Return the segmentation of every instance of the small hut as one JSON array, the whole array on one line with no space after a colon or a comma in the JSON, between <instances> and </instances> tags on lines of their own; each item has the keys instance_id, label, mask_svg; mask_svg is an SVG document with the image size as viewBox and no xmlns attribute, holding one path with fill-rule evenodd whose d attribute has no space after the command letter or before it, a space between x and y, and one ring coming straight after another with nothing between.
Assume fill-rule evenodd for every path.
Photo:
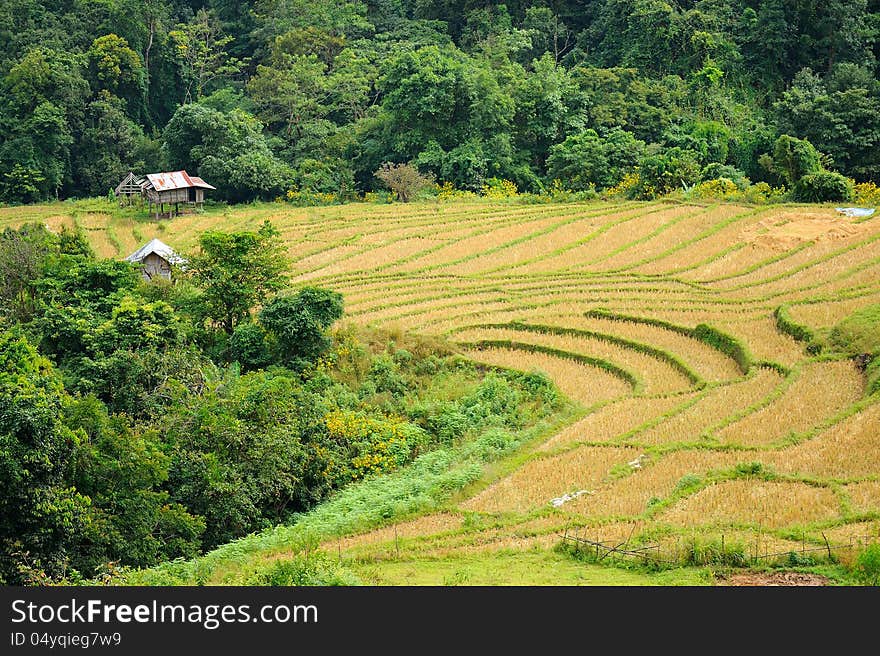
<instances>
[{"instance_id":1,"label":"small hut","mask_svg":"<svg viewBox=\"0 0 880 656\"><path fill-rule=\"evenodd\" d=\"M170 281L172 265L184 266L187 262L176 253L167 244L155 238L127 257L125 261L142 264L142 275L145 280L150 281L160 277Z\"/></svg>"},{"instance_id":2,"label":"small hut","mask_svg":"<svg viewBox=\"0 0 880 656\"><path fill-rule=\"evenodd\" d=\"M142 176L135 175L133 172L129 172L127 176L121 181L114 191L116 197L121 205L125 204L132 205L135 198L142 199L142 189L141 187L145 180Z\"/></svg>"},{"instance_id":3,"label":"small hut","mask_svg":"<svg viewBox=\"0 0 880 656\"><path fill-rule=\"evenodd\" d=\"M152 212L152 206L157 205L156 218L163 214L165 204L169 204L169 216L179 215L181 203L199 207L204 204L204 191L217 189L197 176L191 176L184 170L179 171L148 174L140 187L149 204L149 211Z\"/></svg>"}]
</instances>

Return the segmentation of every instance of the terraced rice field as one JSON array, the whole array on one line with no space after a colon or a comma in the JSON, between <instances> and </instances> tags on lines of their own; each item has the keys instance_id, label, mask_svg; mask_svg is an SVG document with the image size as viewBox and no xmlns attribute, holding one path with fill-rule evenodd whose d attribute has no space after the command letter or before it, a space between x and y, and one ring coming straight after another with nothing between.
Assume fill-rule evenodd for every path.
<instances>
[{"instance_id":1,"label":"terraced rice field","mask_svg":"<svg viewBox=\"0 0 880 656\"><path fill-rule=\"evenodd\" d=\"M465 355L493 365L546 372L582 410L576 421L519 454L512 465L496 467L469 494L433 514L323 545L342 556L379 561L551 548L572 527L603 540L650 540L674 552L689 535L716 536L783 550L802 539L845 542L880 532L880 401L865 397L864 379L851 361L808 356L803 345L777 329L773 310L785 303L793 320L813 330L829 327L863 305L880 302L880 218L852 220L821 206L758 207L664 203L594 203L529 206L486 202L367 205L301 209L273 205L188 216L163 224L55 205L42 208L0 209L0 227L38 218L53 227L76 223L85 228L100 254L121 258L155 235L184 253L193 248L202 229L253 229L268 217L288 239L294 282L327 286L344 293L349 321L442 336L460 344ZM551 500L577 495L555 506Z\"/></svg>"}]
</instances>

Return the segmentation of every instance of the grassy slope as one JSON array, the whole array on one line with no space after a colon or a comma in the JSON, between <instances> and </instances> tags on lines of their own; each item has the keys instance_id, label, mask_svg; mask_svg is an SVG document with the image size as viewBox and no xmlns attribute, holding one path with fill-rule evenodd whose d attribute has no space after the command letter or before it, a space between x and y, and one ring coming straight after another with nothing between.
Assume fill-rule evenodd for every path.
<instances>
[{"instance_id":1,"label":"grassy slope","mask_svg":"<svg viewBox=\"0 0 880 656\"><path fill-rule=\"evenodd\" d=\"M592 527L610 540L617 533L673 549L695 536L707 546L724 534L763 553L823 545L826 535L834 545L880 536L880 452L869 428L877 398L858 397L865 380L855 371L846 373L835 405L828 400L828 373L814 383L805 376L843 368L804 352L804 346L780 331L773 310L792 302L812 332L828 330L853 311L879 302L880 221L864 221L844 239L787 240L773 232L806 215L834 215L832 208L793 206L767 208L690 206L679 212L665 203L527 206L484 202L296 208L273 204L214 209L158 224L130 210L120 211L96 200L0 210L0 227L32 220L82 226L101 255L122 256L156 235L184 253L193 249L203 229L253 229L268 217L289 241L295 281L331 286L345 293L347 314L355 322L450 336L470 325L512 322L558 325L576 331L609 330L607 315L590 313L600 308L614 316L645 319L643 327L621 320L606 349L613 363L653 378L660 395L644 397L645 418L633 423L623 399L564 412L555 427L535 427L520 450L457 479L464 490L384 518L360 523L350 507L328 505L300 525L231 543L193 563L177 563L141 581L222 583L246 580L260 566L344 535L359 534L338 555L367 583L502 583L691 584L709 581L700 567L655 574L574 563L548 548L564 526ZM676 389L664 366L698 364L707 335L694 328L703 323L734 341L709 347L747 352L750 366L773 366L784 378L777 389L757 402L728 409L692 435L682 419L695 403L711 404L736 379L701 382L691 390ZM400 518L402 531L413 517L442 510L451 514L458 529L420 528L400 542L370 528ZM584 487L598 492L557 510L534 503ZM573 432L567 447L540 451L540 444L559 431ZM658 349L647 335L650 330L669 331L670 351ZM573 349L567 371L601 354ZM716 483L746 496L712 501ZM637 473L625 463L640 452L649 456L645 470ZM592 474L586 465L619 452L618 460ZM656 442L672 424L683 434L673 442ZM589 389L593 369L583 366L583 385ZM572 337L570 349L593 347ZM391 544L404 548L399 555L389 556ZM531 480L520 472L545 472Z\"/></svg>"}]
</instances>

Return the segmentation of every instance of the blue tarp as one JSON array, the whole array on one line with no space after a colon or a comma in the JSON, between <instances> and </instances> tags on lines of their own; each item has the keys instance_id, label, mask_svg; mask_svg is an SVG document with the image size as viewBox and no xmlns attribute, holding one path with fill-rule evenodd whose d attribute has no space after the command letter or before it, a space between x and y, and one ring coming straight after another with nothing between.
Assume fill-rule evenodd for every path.
<instances>
[{"instance_id":1,"label":"blue tarp","mask_svg":"<svg viewBox=\"0 0 880 656\"><path fill-rule=\"evenodd\" d=\"M873 215L875 211L875 208L838 207L836 211L850 217L867 217Z\"/></svg>"}]
</instances>

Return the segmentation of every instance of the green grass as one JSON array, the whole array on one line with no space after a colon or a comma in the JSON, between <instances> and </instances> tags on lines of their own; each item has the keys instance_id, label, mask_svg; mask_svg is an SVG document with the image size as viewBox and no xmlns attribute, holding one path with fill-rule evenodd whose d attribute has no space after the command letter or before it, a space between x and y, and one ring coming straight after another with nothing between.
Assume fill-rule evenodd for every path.
<instances>
[{"instance_id":1,"label":"green grass","mask_svg":"<svg viewBox=\"0 0 880 656\"><path fill-rule=\"evenodd\" d=\"M346 563L362 582L369 585L395 585L428 586L469 585L482 586L505 585L540 586L544 585L587 586L692 586L711 585L712 581L708 568L678 568L657 572L648 572L611 566L582 563L556 551L529 551L507 551L414 560L386 561L379 563Z\"/></svg>"},{"instance_id":2,"label":"green grass","mask_svg":"<svg viewBox=\"0 0 880 656\"><path fill-rule=\"evenodd\" d=\"M833 328L830 335L831 344L840 351L852 354L868 353L873 354L880 354L880 304L867 306L856 311Z\"/></svg>"}]
</instances>

